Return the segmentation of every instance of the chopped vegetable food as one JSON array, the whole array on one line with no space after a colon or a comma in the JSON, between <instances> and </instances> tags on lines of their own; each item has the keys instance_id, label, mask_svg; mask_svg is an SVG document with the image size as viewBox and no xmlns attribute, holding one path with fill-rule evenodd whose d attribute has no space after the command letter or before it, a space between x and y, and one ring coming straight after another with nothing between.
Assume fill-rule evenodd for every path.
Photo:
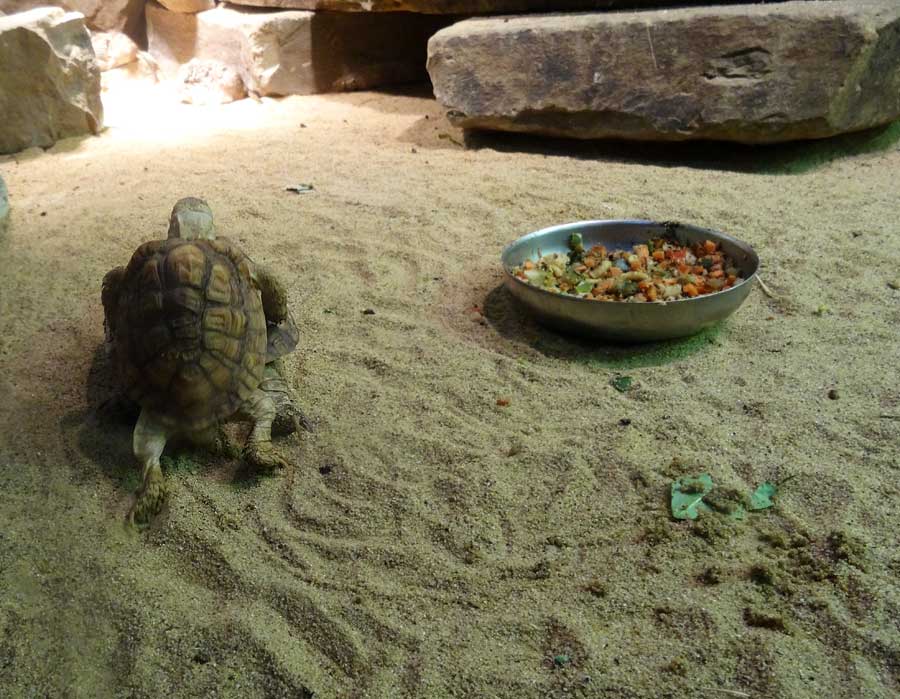
<instances>
[{"instance_id":1,"label":"chopped vegetable food","mask_svg":"<svg viewBox=\"0 0 900 699\"><path fill-rule=\"evenodd\" d=\"M757 488L751 496L750 507L751 510L761 510L771 507L775 504L772 499L777 493L777 486L769 482L764 482Z\"/></svg>"},{"instance_id":2,"label":"chopped vegetable food","mask_svg":"<svg viewBox=\"0 0 900 699\"><path fill-rule=\"evenodd\" d=\"M629 376L618 376L611 381L611 385L618 391L623 393L628 391L632 387L633 383L633 378Z\"/></svg>"},{"instance_id":3,"label":"chopped vegetable food","mask_svg":"<svg viewBox=\"0 0 900 699\"><path fill-rule=\"evenodd\" d=\"M717 242L707 240L686 247L671 239L662 238L635 245L631 251L620 250L608 252L604 246L598 244L586 250L581 234L573 234L569 240L569 254L553 253L528 261L510 270L513 275L530 284L552 292L598 301L663 302L700 296L727 289L742 281L739 270L721 250Z\"/></svg>"}]
</instances>

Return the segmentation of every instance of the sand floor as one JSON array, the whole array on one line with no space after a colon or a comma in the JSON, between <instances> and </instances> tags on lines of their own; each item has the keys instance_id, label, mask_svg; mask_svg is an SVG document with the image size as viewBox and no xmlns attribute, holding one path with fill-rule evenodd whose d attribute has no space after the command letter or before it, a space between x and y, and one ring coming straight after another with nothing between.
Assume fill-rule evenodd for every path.
<instances>
[{"instance_id":1,"label":"sand floor","mask_svg":"<svg viewBox=\"0 0 900 699\"><path fill-rule=\"evenodd\" d=\"M887 285L900 280L900 155L896 130L809 146L757 150L696 146L666 149L469 136L449 127L434 100L414 92L249 100L217 110L127 99L107 105L110 128L98 138L63 141L48 152L0 159L14 213L0 250L0 695L6 697L709 697L886 699L900 694L900 421L900 293ZM278 442L294 467L279 477L254 479L234 460L174 451L166 463L174 495L151 529L137 535L122 524L137 482L127 419L100 408L113 392L104 353L99 281L144 241L163 236L171 204L187 194L206 197L217 214L218 227L286 279L303 341L286 364L316 433ZM502 246L529 230L574 219L634 217L687 221L728 231L757 247L765 280L780 300L755 291L731 321L692 340L638 348L601 346L545 332L523 315L502 288L498 259ZM667 513L672 478L706 471L722 489L748 493L764 480L783 480L776 507L734 524L718 515L677 523ZM620 394L609 383L618 374L634 377L633 389ZM297 182L315 185L308 195L284 191ZM484 310L485 324L471 320L474 305Z\"/></svg>"}]
</instances>

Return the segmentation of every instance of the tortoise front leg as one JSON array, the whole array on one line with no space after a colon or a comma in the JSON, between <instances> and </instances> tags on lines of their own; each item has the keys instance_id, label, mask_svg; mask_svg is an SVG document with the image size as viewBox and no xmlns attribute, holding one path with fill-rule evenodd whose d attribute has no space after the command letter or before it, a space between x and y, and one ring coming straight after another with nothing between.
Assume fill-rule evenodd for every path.
<instances>
[{"instance_id":1,"label":"tortoise front leg","mask_svg":"<svg viewBox=\"0 0 900 699\"><path fill-rule=\"evenodd\" d=\"M272 423L276 415L276 408L271 398L261 389L257 388L242 409L255 423L244 450L244 456L248 463L262 470L269 470L288 467L288 463L274 448L271 441L271 431Z\"/></svg>"},{"instance_id":2,"label":"tortoise front leg","mask_svg":"<svg viewBox=\"0 0 900 699\"><path fill-rule=\"evenodd\" d=\"M142 410L134 430L133 439L133 451L142 467L142 485L137 493L135 501L128 515L128 521L133 525L147 523L160 511L168 494L160 463L160 459L169 435L163 425L146 410Z\"/></svg>"}]
</instances>

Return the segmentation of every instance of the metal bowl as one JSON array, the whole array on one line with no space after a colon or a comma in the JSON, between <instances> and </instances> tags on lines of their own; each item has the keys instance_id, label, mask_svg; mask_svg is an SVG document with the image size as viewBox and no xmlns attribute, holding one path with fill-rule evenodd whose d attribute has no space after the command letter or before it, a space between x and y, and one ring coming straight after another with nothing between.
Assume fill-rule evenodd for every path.
<instances>
[{"instance_id":1,"label":"metal bowl","mask_svg":"<svg viewBox=\"0 0 900 699\"><path fill-rule=\"evenodd\" d=\"M525 235L507 247L501 255L507 289L541 322L561 331L616 341L635 342L657 341L692 335L719 322L733 313L749 294L759 266L758 255L748 244L722 233L682 223L635 220L599 220L571 223L547 228ZM673 238L683 245L710 240L720 243L721 248L741 272L742 281L727 290L696 297L665 302L600 302L548 291L531 285L513 275L510 269L550 253L568 253L568 239L574 233L581 233L586 249L600 243L610 250L631 250L633 245L664 236Z\"/></svg>"}]
</instances>

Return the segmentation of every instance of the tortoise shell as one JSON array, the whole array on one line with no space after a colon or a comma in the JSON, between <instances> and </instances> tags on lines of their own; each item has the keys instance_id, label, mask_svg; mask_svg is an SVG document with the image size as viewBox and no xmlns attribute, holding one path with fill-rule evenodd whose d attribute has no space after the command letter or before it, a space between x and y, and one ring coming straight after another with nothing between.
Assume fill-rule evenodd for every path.
<instances>
[{"instance_id":1,"label":"tortoise shell","mask_svg":"<svg viewBox=\"0 0 900 699\"><path fill-rule=\"evenodd\" d=\"M267 346L266 323L259 290L254 280L252 261L227 239L187 240L176 238L145 243L136 250L125 271L116 309L116 358L127 395L156 416L173 431L200 431L234 414L259 386L264 370Z\"/></svg>"}]
</instances>

